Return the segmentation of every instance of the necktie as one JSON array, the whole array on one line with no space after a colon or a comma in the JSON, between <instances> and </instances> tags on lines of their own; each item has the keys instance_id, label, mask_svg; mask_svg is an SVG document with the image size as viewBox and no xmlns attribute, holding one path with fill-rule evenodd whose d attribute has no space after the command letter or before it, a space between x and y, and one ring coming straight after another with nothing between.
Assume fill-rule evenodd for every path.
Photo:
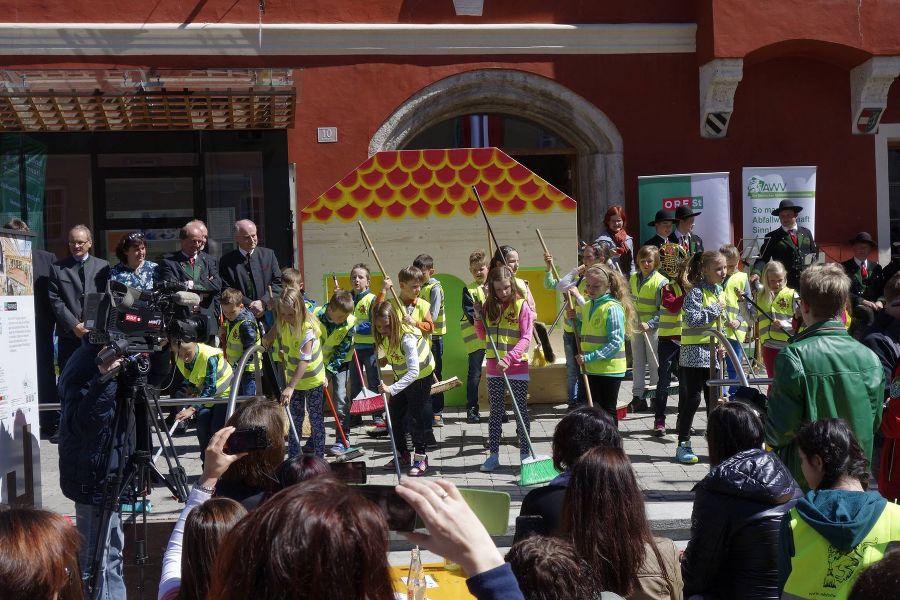
<instances>
[{"instance_id":1,"label":"necktie","mask_svg":"<svg viewBox=\"0 0 900 600\"><path fill-rule=\"evenodd\" d=\"M690 235L685 235L683 238L684 247L689 253L691 249L690 246Z\"/></svg>"},{"instance_id":2,"label":"necktie","mask_svg":"<svg viewBox=\"0 0 900 600\"><path fill-rule=\"evenodd\" d=\"M796 230L792 229L790 231L790 236L795 246L798 245L798 239L797 237Z\"/></svg>"},{"instance_id":3,"label":"necktie","mask_svg":"<svg viewBox=\"0 0 900 600\"><path fill-rule=\"evenodd\" d=\"M860 269L861 275L864 279L868 277L868 275L867 262L865 261L861 264Z\"/></svg>"},{"instance_id":4,"label":"necktie","mask_svg":"<svg viewBox=\"0 0 900 600\"><path fill-rule=\"evenodd\" d=\"M189 262L192 268L193 269L195 265L195 256L194 258L193 256L189 258Z\"/></svg>"},{"instance_id":5,"label":"necktie","mask_svg":"<svg viewBox=\"0 0 900 600\"><path fill-rule=\"evenodd\" d=\"M246 256L246 266L248 273L249 288L248 290L249 294L247 295L252 299L257 299L256 288L253 272L252 265L252 253L248 253Z\"/></svg>"},{"instance_id":6,"label":"necktie","mask_svg":"<svg viewBox=\"0 0 900 600\"><path fill-rule=\"evenodd\" d=\"M85 265L86 260L84 260L79 262L78 271L79 278L82 286L82 290L85 291L85 275L84 271Z\"/></svg>"}]
</instances>

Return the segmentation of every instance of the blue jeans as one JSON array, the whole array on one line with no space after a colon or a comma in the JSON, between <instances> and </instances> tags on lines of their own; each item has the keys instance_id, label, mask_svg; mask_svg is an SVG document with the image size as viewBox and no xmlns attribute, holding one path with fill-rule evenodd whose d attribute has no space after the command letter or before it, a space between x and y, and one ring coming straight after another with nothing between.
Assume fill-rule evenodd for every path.
<instances>
[{"instance_id":1,"label":"blue jeans","mask_svg":"<svg viewBox=\"0 0 900 600\"><path fill-rule=\"evenodd\" d=\"M205 450L212 436L224 426L226 420L227 408L227 404L217 404L210 408L203 406L199 408L195 416L196 432L200 448L201 461L204 458Z\"/></svg>"},{"instance_id":2,"label":"blue jeans","mask_svg":"<svg viewBox=\"0 0 900 600\"><path fill-rule=\"evenodd\" d=\"M738 340L729 340L729 342L736 354L739 361L742 359L743 353L743 346ZM735 366L733 365L730 357L726 355L726 369L728 378L732 379L736 377L736 373ZM737 390L738 386L729 386L728 391L729 398L733 398Z\"/></svg>"},{"instance_id":3,"label":"blue jeans","mask_svg":"<svg viewBox=\"0 0 900 600\"><path fill-rule=\"evenodd\" d=\"M346 363L336 374L329 374L328 378L332 386L332 399L340 424L349 443L350 433L349 413L350 403L350 399L348 396L348 382L351 372L356 367L351 367L351 363ZM335 442L342 442L337 426L335 426Z\"/></svg>"},{"instance_id":4,"label":"blue jeans","mask_svg":"<svg viewBox=\"0 0 900 600\"><path fill-rule=\"evenodd\" d=\"M377 364L377 355L374 348L357 348L356 353L366 379L366 387L374 393L378 393L378 388L380 377L379 368ZM351 400L361 391L362 387L359 376L355 364L351 368ZM373 416L373 421L378 422L383 421L383 413L375 413Z\"/></svg>"},{"instance_id":5,"label":"blue jeans","mask_svg":"<svg viewBox=\"0 0 900 600\"><path fill-rule=\"evenodd\" d=\"M123 576L123 561L124 531L122 527L120 513L117 511L112 513L110 521L109 536L102 544L106 547L101 560L100 592L98 597L102 600L124 600L126 596L126 589ZM75 502L76 527L83 539L79 552L79 558L82 580L85 586L85 598L91 598L87 593L87 586L94 554L95 544L101 528L101 507Z\"/></svg>"},{"instance_id":6,"label":"blue jeans","mask_svg":"<svg viewBox=\"0 0 900 600\"><path fill-rule=\"evenodd\" d=\"M485 354L485 349L480 349L468 354L468 370L466 386L467 411L471 411L474 409L477 413L479 404L478 397L478 393L482 372L482 367Z\"/></svg>"},{"instance_id":7,"label":"blue jeans","mask_svg":"<svg viewBox=\"0 0 900 600\"><path fill-rule=\"evenodd\" d=\"M566 379L568 403L570 406L578 404L579 400L579 390L581 383L581 377L578 364L575 360L576 353L575 336L573 332L563 332L563 346L566 362Z\"/></svg>"},{"instance_id":8,"label":"blue jeans","mask_svg":"<svg viewBox=\"0 0 900 600\"><path fill-rule=\"evenodd\" d=\"M255 396L257 392L255 373L250 371L245 371L242 377L239 391L239 395L244 396Z\"/></svg>"},{"instance_id":9,"label":"blue jeans","mask_svg":"<svg viewBox=\"0 0 900 600\"><path fill-rule=\"evenodd\" d=\"M443 341L441 336L433 336L431 342L431 349L435 362L435 367L433 372L438 381L442 381L442 365ZM432 407L433 415L438 415L442 414L444 407L444 393L432 395ZM429 423L426 430L431 432L432 428Z\"/></svg>"}]
</instances>

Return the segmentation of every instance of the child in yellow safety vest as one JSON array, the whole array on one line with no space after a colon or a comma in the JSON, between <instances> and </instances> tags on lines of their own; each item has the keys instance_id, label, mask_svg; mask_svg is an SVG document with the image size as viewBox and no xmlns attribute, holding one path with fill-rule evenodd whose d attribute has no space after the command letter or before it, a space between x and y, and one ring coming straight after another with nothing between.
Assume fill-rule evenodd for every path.
<instances>
[{"instance_id":1,"label":"child in yellow safety vest","mask_svg":"<svg viewBox=\"0 0 900 600\"><path fill-rule=\"evenodd\" d=\"M176 367L187 382L197 390L197 396L203 398L226 398L230 395L233 372L231 367L225 359L222 350L196 341L196 336L185 331L169 337L170 346L175 355ZM200 448L200 456L204 458L204 452L213 434L223 427L226 419L227 404L208 404L204 403L188 407L177 413L176 420L183 421L192 417L196 417L196 431Z\"/></svg>"},{"instance_id":2,"label":"child in yellow safety vest","mask_svg":"<svg viewBox=\"0 0 900 600\"><path fill-rule=\"evenodd\" d=\"M577 321L581 342L581 353L575 357L579 365L584 365L593 402L603 410L617 423L617 409L619 389L626 370L625 337L637 328L637 316L628 291L628 283L620 273L603 264L597 263L587 269L585 276L588 301L584 301Z\"/></svg>"},{"instance_id":3,"label":"child in yellow safety vest","mask_svg":"<svg viewBox=\"0 0 900 600\"><path fill-rule=\"evenodd\" d=\"M315 309L313 313L318 320L321 328L320 341L326 373L326 385L332 384L332 395L338 419L348 441L350 432L348 384L352 361L353 331L355 324L355 318L352 313L354 308L353 296L348 292L339 290L334 292L328 303ZM335 426L335 441L328 452L336 457L342 455L346 450Z\"/></svg>"},{"instance_id":4,"label":"child in yellow safety vest","mask_svg":"<svg viewBox=\"0 0 900 600\"><path fill-rule=\"evenodd\" d=\"M678 418L678 446L676 450L676 460L683 464L696 464L700 459L692 452L691 439L691 427L702 396L705 400L708 412L712 409L711 390L706 384L710 376L711 363L714 367L718 358L710 350L710 336L704 333L710 329L715 329L725 317L726 309L722 285L727 270L725 257L717 251L708 251L693 255L688 263L686 279L693 287L687 292L682 308L682 323L680 359L681 375L680 382L685 392L679 397Z\"/></svg>"},{"instance_id":5,"label":"child in yellow safety vest","mask_svg":"<svg viewBox=\"0 0 900 600\"><path fill-rule=\"evenodd\" d=\"M657 388L654 400L654 424L653 433L657 438L666 435L666 411L673 370L680 377L679 357L681 345L682 319L682 308L686 292L691 286L686 279L687 259L681 245L672 243L663 243L659 252L664 255L665 260L661 260L661 270L670 281L662 290L660 318L658 329L658 371ZM678 385L679 400L683 394L683 387Z\"/></svg>"},{"instance_id":6,"label":"child in yellow safety vest","mask_svg":"<svg viewBox=\"0 0 900 600\"><path fill-rule=\"evenodd\" d=\"M637 331L631 336L633 384L633 396L631 407L633 411L647 411L648 404L644 397L646 386L645 374L649 369L649 383L652 388L658 385L658 370L654 366L650 358L657 355L658 341L658 331L662 308L662 290L669 280L658 270L661 262L658 246L646 245L639 249L636 258L638 270L631 274L629 284L632 299L635 306L639 322Z\"/></svg>"},{"instance_id":7,"label":"child in yellow safety vest","mask_svg":"<svg viewBox=\"0 0 900 600\"><path fill-rule=\"evenodd\" d=\"M233 288L226 288L220 296L220 301L224 318L220 331L220 337L223 341L225 356L232 368L236 368L245 351L260 342L260 335L257 320L243 304L243 295L241 291ZM247 361L241 379L238 394L242 396L255 396L257 392L255 373L261 366L258 353Z\"/></svg>"},{"instance_id":8,"label":"child in yellow safety vest","mask_svg":"<svg viewBox=\"0 0 900 600\"><path fill-rule=\"evenodd\" d=\"M486 341L487 371L487 382L490 410L488 433L489 456L479 469L483 472L491 472L499 466L499 450L505 406L506 387L503 379L504 374L508 379L517 405L526 428L530 431L527 402L529 381L528 352L535 315L515 284L514 273L510 268L499 265L488 272L486 299L483 305L475 307L476 318L475 327L477 335ZM525 432L519 431L520 459L530 456ZM492 340L486 340L489 334Z\"/></svg>"},{"instance_id":9,"label":"child in yellow safety vest","mask_svg":"<svg viewBox=\"0 0 900 600\"><path fill-rule=\"evenodd\" d=\"M474 329L475 313L475 307L483 304L486 298L484 287L488 272L486 255L484 250L476 250L469 255L469 270L474 280L464 288L462 294L462 317L460 323L461 332L468 356L468 366L466 388L466 400L467 422L474 424L480 422L480 415L478 399L478 390L482 373L482 366L485 354L485 342L478 337Z\"/></svg>"},{"instance_id":10,"label":"child in yellow safety vest","mask_svg":"<svg viewBox=\"0 0 900 600\"><path fill-rule=\"evenodd\" d=\"M374 307L372 317L376 348L384 352L385 357L379 361L385 366L389 365L394 375L394 383L387 385L380 383L378 390L387 396L393 439L396 446L401 468L409 468L408 475L414 477L426 475L428 468L428 461L425 434L426 422L431 418L430 395L434 361L427 341L417 328L404 324L395 306L388 302L383 302ZM413 455L411 458L406 439L408 429L413 443ZM392 459L383 469L392 471L396 468Z\"/></svg>"},{"instance_id":11,"label":"child in yellow safety vest","mask_svg":"<svg viewBox=\"0 0 900 600\"><path fill-rule=\"evenodd\" d=\"M370 390L378 389L379 377L377 353L374 347L374 335L371 320L372 308L384 298L385 287L382 288L381 295L376 298L376 294L370 290L371 276L370 268L364 263L357 263L351 268L350 275L351 292L353 296L354 306L353 315L355 319L353 343L353 350L367 381L362 382L356 368L350 369L350 398L354 397L365 387ZM372 414L373 423L365 428L368 435L385 435L387 432L382 413ZM389 278L385 277L385 282L390 282ZM349 421L353 422L354 416Z\"/></svg>"},{"instance_id":12,"label":"child in yellow safety vest","mask_svg":"<svg viewBox=\"0 0 900 600\"><path fill-rule=\"evenodd\" d=\"M752 313L745 298L751 297L752 293L749 281L748 274L739 269L741 259L739 250L733 245L728 244L721 247L720 252L726 259L726 277L723 283L726 307L725 328L725 334L739 361L743 358L743 345L747 338L752 318ZM737 369L743 366L732 364L730 357L726 357L726 363L727 375L729 379L735 379L737 373ZM730 386L728 391L729 397L733 397L737 390L737 386Z\"/></svg>"},{"instance_id":13,"label":"child in yellow safety vest","mask_svg":"<svg viewBox=\"0 0 900 600\"><path fill-rule=\"evenodd\" d=\"M519 268L520 261L519 254L512 246L504 245L496 249L488 267L491 269L501 266L506 266L513 272L515 286L519 293L526 301L531 310L536 314L535 301L531 293L526 281L515 276Z\"/></svg>"},{"instance_id":14,"label":"child in yellow safety vest","mask_svg":"<svg viewBox=\"0 0 900 600\"><path fill-rule=\"evenodd\" d=\"M296 430L299 436L306 411L308 409L312 434L305 447L321 458L325 452L325 437L323 406L323 390L326 380L322 349L319 337L321 327L314 315L308 312L302 293L296 288L286 287L274 304L275 319L274 326L264 337L264 345L271 347L277 338L280 347L285 383L280 396L280 402L288 407ZM301 449L298 442L292 434L289 438L289 457L300 455Z\"/></svg>"},{"instance_id":15,"label":"child in yellow safety vest","mask_svg":"<svg viewBox=\"0 0 900 600\"><path fill-rule=\"evenodd\" d=\"M757 296L756 302L760 309L757 320L764 364L769 377L775 377L775 359L781 350L786 346L793 331L792 324L799 302L799 297L796 291L786 286L787 274L785 267L778 261L770 261L764 268L761 277L763 288Z\"/></svg>"},{"instance_id":16,"label":"child in yellow safety vest","mask_svg":"<svg viewBox=\"0 0 900 600\"><path fill-rule=\"evenodd\" d=\"M851 593L855 582L866 568L882 559L900 540L900 506L888 501L875 491L867 491L870 474L868 461L860 444L844 419L821 419L804 425L796 437L803 474L812 491L800 499L782 521L778 552L778 585L781 598L790 599L810 598L843 600L849 597L862 597ZM885 580L886 589L894 589L890 597L897 593L896 585Z\"/></svg>"},{"instance_id":17,"label":"child in yellow safety vest","mask_svg":"<svg viewBox=\"0 0 900 600\"><path fill-rule=\"evenodd\" d=\"M429 310L433 323L433 331L430 339L432 355L435 361L434 375L438 381L442 379L443 337L446 333L446 319L445 300L442 286L439 280L434 277L435 270L433 258L427 254L420 254L413 260L413 266L420 269L423 274L423 282L421 290L421 294L424 300L429 303ZM443 427L443 421L442 414L444 406L444 397L443 393L432 395L432 423L427 427L427 431L431 431L431 427Z\"/></svg>"}]
</instances>

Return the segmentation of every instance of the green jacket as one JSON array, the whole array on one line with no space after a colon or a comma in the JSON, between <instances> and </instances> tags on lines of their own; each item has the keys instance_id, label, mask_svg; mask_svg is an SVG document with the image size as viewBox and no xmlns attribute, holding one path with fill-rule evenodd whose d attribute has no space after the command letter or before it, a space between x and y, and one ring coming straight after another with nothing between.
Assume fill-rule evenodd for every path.
<instances>
[{"instance_id":1,"label":"green jacket","mask_svg":"<svg viewBox=\"0 0 900 600\"><path fill-rule=\"evenodd\" d=\"M801 427L806 423L823 418L842 418L848 421L869 461L872 457L873 433L880 427L884 389L884 372L879 360L874 353L849 335L840 321L830 320L814 324L799 335L778 354L775 364L775 376L769 399L766 429L766 440L805 491L809 489L800 467L800 460L794 440Z\"/></svg>"}]
</instances>

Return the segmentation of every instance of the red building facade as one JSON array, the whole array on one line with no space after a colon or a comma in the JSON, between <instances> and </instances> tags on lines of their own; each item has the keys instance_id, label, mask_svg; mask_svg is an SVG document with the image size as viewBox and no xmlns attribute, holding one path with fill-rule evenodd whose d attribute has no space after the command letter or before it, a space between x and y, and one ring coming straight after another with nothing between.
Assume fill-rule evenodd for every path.
<instances>
[{"instance_id":1,"label":"red building facade","mask_svg":"<svg viewBox=\"0 0 900 600\"><path fill-rule=\"evenodd\" d=\"M188 148L202 157L180 165L189 176L193 164L203 183L194 186L194 212L211 219L264 210L266 243L278 245L287 209L300 210L376 150L410 148L452 124L458 144L472 143L473 114L509 118L531 125L543 141L511 149L513 125L498 139L496 120L480 122L498 144L516 157L531 157L535 171L547 168L579 203L581 237L593 235L608 204L622 203L636 216L638 175L730 171L733 215L741 215L740 172L744 166L817 165L817 237L832 258L846 258L845 241L862 229L874 234L884 261L892 241L900 241L900 190L900 150L900 86L890 85L900 72L900 3L893 0L860 3L848 1L635 0L627 3L484 0L246 1L123 3L106 1L46 0L41 3L11 2L0 25L0 53L8 97L40 96L68 72L92 73L130 73L144 85L97 85L112 97L151 92L203 96L215 74L228 73L215 89L244 90L236 73L252 73L252 92L269 98L260 119L213 122L213 99L205 112L187 100L186 119L133 120L112 146L90 154L94 172L108 155L133 149L129 139L150 128L156 137L141 152L154 155ZM111 138L103 131L121 126L94 120L78 132L14 117L2 120L5 132L29 131L53 149L64 145L59 136L81 136L87 145ZM96 229L125 228L133 222L104 216L95 173L85 209L61 220L91 220ZM239 200L210 200L210 182L236 179L257 186ZM229 155L250 149L260 155L258 175L231 176ZM288 88L294 103L289 117L278 117L274 97ZM246 129L273 134L270 138L223 138ZM202 147L216 146L218 171L212 173ZM140 177L165 166L166 160L135 166ZM279 249L284 256L299 245L296 238ZM206 212L229 205L233 213ZM295 186L286 183L293 163Z\"/></svg>"}]
</instances>

